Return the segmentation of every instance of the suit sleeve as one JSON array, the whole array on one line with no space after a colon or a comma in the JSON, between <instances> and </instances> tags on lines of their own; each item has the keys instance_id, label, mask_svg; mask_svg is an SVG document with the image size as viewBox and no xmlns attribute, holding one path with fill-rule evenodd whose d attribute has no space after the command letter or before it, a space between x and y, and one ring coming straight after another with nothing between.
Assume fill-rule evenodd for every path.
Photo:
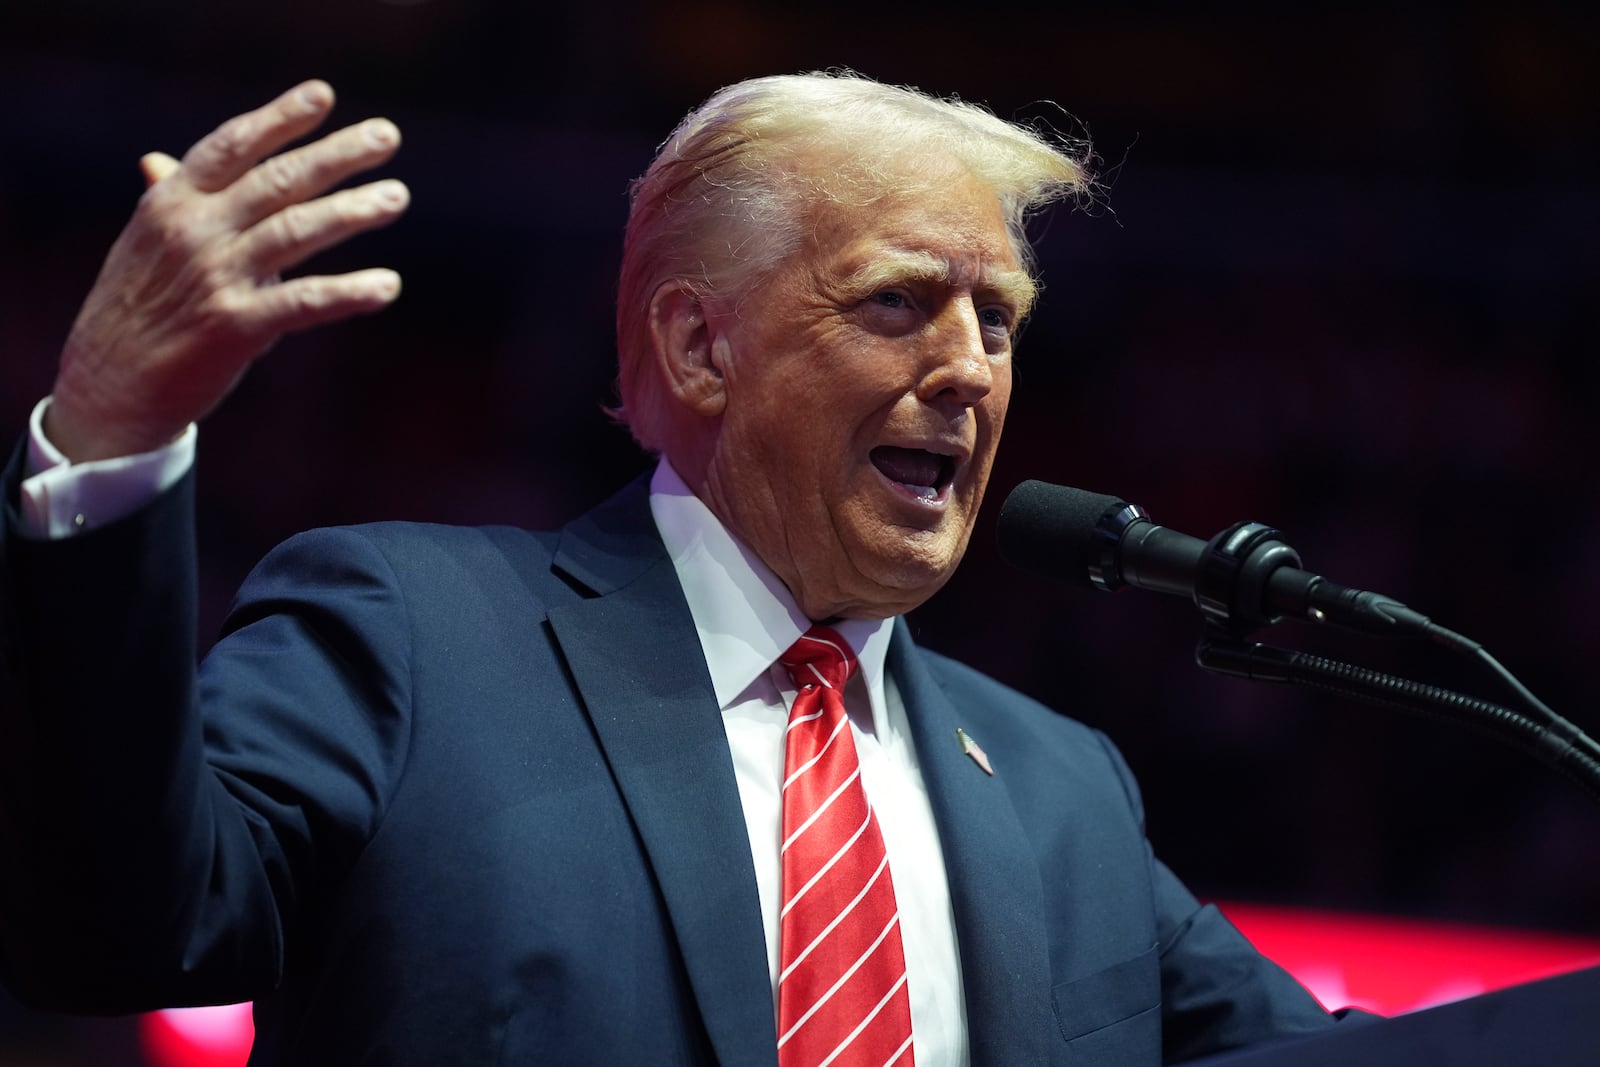
<instances>
[{"instance_id":1,"label":"suit sleeve","mask_svg":"<svg viewBox=\"0 0 1600 1067\"><path fill-rule=\"evenodd\" d=\"M195 565L192 476L134 515L66 542L36 541L17 534L14 491L8 494L0 571L4 600L0 620L0 852L7 875L0 890L0 977L21 1000L39 1008L121 1013L161 1006L251 999L276 986L293 962L287 948L375 830L405 762L409 685L405 605L383 557L356 533L326 531L294 540L267 558L242 590L221 643L198 672L195 665Z\"/></svg>"}]
</instances>

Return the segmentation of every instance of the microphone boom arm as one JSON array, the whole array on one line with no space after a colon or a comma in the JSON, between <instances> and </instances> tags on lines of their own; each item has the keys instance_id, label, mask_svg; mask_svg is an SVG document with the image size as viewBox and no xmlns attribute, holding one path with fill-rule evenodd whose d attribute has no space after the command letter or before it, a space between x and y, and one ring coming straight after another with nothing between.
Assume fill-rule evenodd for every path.
<instances>
[{"instance_id":1,"label":"microphone boom arm","mask_svg":"<svg viewBox=\"0 0 1600 1067\"><path fill-rule=\"evenodd\" d=\"M1600 802L1600 744L1566 720L1549 712L1550 721L1542 723L1506 707L1448 690L1308 653L1214 635L1201 640L1194 653L1197 664L1207 671L1251 680L1280 682L1309 686L1378 705L1422 714L1473 727L1519 747L1571 778L1595 800Z\"/></svg>"}]
</instances>

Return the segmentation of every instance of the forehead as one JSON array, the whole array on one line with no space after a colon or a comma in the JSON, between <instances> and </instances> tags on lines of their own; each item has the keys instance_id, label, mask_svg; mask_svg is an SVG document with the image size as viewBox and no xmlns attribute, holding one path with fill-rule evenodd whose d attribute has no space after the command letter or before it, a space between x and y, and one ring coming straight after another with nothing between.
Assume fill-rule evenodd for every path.
<instances>
[{"instance_id":1,"label":"forehead","mask_svg":"<svg viewBox=\"0 0 1600 1067\"><path fill-rule=\"evenodd\" d=\"M812 269L836 281L885 269L900 269L910 277L931 277L975 285L1018 274L1023 269L1005 223L1004 213L994 191L974 177L961 173L943 181L923 181L910 188L858 200L830 199L816 202L810 210L808 246L803 254Z\"/></svg>"}]
</instances>

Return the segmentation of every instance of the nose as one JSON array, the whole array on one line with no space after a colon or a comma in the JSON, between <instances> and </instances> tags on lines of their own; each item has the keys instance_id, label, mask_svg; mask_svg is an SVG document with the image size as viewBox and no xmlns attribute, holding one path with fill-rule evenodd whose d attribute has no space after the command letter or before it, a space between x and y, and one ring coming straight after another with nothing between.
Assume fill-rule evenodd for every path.
<instances>
[{"instance_id":1,"label":"nose","mask_svg":"<svg viewBox=\"0 0 1600 1067\"><path fill-rule=\"evenodd\" d=\"M923 376L918 389L918 397L926 403L969 409L982 401L994 388L994 353L990 350L994 339L987 339L978 318L977 310L970 299L952 300L935 324Z\"/></svg>"}]
</instances>

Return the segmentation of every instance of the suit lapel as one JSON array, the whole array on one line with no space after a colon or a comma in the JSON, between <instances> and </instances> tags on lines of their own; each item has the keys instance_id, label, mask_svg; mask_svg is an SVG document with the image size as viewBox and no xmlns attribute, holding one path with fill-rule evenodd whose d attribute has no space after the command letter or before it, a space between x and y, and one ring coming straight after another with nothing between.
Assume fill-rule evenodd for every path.
<instances>
[{"instance_id":1,"label":"suit lapel","mask_svg":"<svg viewBox=\"0 0 1600 1067\"><path fill-rule=\"evenodd\" d=\"M1004 785L1004 766L991 778L961 749L955 730L966 724L928 672L903 620L898 621L886 664L900 690L939 831L956 923L973 1066L1051 1062L1054 1027L1043 898L1036 860Z\"/></svg>"},{"instance_id":2,"label":"suit lapel","mask_svg":"<svg viewBox=\"0 0 1600 1067\"><path fill-rule=\"evenodd\" d=\"M550 621L652 866L716 1057L723 1063L776 1063L775 1028L762 923L747 833L725 732L697 636L674 569L655 532L644 484L639 482L564 530L556 570L601 595L551 610Z\"/></svg>"}]
</instances>

